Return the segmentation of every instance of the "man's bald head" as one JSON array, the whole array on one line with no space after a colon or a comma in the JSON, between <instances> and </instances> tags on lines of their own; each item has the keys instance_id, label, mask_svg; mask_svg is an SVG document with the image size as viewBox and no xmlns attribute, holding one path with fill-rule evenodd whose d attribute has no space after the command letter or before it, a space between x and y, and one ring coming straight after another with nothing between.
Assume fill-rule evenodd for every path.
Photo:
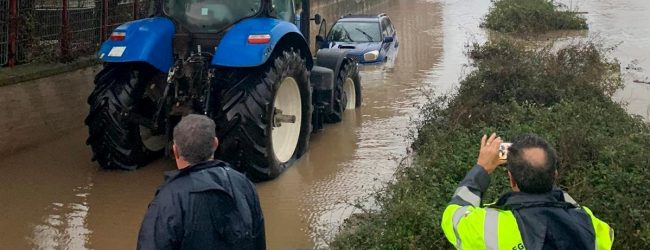
<instances>
[{"instance_id":1,"label":"man's bald head","mask_svg":"<svg viewBox=\"0 0 650 250\"><path fill-rule=\"evenodd\" d=\"M508 168L520 191L528 193L543 193L551 191L555 184L557 165L557 156L555 151L545 140L538 136L533 134L526 134L515 139L508 150Z\"/></svg>"}]
</instances>

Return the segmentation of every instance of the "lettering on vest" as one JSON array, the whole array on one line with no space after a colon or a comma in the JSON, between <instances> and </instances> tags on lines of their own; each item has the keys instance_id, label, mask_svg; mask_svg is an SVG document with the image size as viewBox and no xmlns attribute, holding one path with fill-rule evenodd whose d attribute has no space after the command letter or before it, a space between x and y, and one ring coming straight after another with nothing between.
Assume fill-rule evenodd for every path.
<instances>
[{"instance_id":1,"label":"lettering on vest","mask_svg":"<svg viewBox=\"0 0 650 250\"><path fill-rule=\"evenodd\" d=\"M518 245L512 247L512 250L523 250L525 249L525 245L524 247L523 243L519 243Z\"/></svg>"}]
</instances>

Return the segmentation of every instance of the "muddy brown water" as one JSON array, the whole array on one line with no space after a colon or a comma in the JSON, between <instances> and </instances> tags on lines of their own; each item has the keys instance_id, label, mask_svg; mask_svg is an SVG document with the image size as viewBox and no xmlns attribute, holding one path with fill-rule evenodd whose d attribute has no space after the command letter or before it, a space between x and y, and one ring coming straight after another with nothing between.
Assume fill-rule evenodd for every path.
<instances>
[{"instance_id":1,"label":"muddy brown water","mask_svg":"<svg viewBox=\"0 0 650 250\"><path fill-rule=\"evenodd\" d=\"M391 17L399 32L400 52L394 64L383 67L366 67L363 72L364 107L354 112L346 112L343 123L327 126L323 132L313 135L310 151L275 181L257 184L266 221L267 242L269 249L302 249L326 246L340 223L354 211L348 203L367 196L391 178L399 158L405 155L408 144L405 138L417 117L417 107L426 100L423 93L432 89L439 93L451 91L465 71L467 60L463 53L468 42L485 40L485 34L477 27L488 6L487 0L453 0L437 1L403 0L382 4L368 11L385 12ZM91 82L98 68L90 68L54 77L0 88L0 153L0 249L134 249L140 222L155 189L162 182L162 172L175 168L169 159L160 159L136 171L103 171L89 161L91 152L84 142L87 132L82 123L87 109L85 99L92 87ZM596 36L606 44L618 46L614 53L625 68L626 88L617 94L616 99L629 102L628 109L631 113L643 115L647 121L650 108L650 86L633 80L648 81L650 65L650 27L644 14L650 13L650 3L644 0L623 1L566 1L571 5L589 13L590 37Z\"/></svg>"}]
</instances>

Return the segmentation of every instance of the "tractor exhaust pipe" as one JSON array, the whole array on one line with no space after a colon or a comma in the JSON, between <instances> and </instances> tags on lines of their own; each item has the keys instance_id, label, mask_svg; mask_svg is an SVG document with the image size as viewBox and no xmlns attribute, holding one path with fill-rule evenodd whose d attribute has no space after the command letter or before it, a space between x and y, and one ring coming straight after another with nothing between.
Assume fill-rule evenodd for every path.
<instances>
[{"instance_id":1,"label":"tractor exhaust pipe","mask_svg":"<svg viewBox=\"0 0 650 250\"><path fill-rule=\"evenodd\" d=\"M311 17L310 10L311 10L310 5L310 0L301 0L302 11L301 13L300 22L300 26L301 32L303 35L308 44L310 44L310 21Z\"/></svg>"}]
</instances>

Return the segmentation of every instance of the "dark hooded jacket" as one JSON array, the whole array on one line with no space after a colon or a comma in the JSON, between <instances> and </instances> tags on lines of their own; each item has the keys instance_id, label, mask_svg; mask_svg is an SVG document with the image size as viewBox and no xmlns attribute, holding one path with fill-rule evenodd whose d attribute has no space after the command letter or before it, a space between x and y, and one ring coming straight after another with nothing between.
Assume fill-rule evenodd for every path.
<instances>
[{"instance_id":1,"label":"dark hooded jacket","mask_svg":"<svg viewBox=\"0 0 650 250\"><path fill-rule=\"evenodd\" d=\"M216 160L199 163L187 168L166 173L165 183L157 190L154 200L150 203L139 233L137 249L265 249L265 243L264 220L255 187L244 175L230 168L227 163Z\"/></svg>"}]
</instances>

